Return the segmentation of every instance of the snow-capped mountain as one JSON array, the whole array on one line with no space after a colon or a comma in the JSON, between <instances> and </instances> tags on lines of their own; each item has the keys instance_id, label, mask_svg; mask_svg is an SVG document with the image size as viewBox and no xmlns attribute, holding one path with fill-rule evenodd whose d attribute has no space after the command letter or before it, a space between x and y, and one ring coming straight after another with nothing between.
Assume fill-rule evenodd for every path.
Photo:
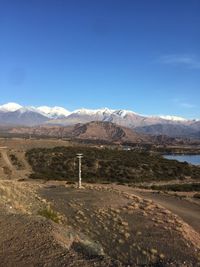
<instances>
[{"instance_id":1,"label":"snow-capped mountain","mask_svg":"<svg viewBox=\"0 0 200 267\"><path fill-rule=\"evenodd\" d=\"M160 118L171 121L182 121L183 122L188 120L182 117L177 116L163 115L162 115L158 117L160 117Z\"/></svg>"},{"instance_id":2,"label":"snow-capped mountain","mask_svg":"<svg viewBox=\"0 0 200 267\"><path fill-rule=\"evenodd\" d=\"M62 119L58 119L53 121L48 122L51 124L53 123L54 124L55 122L62 125L73 125L79 123L86 123L92 121L102 121L109 120L114 111L114 110L109 109L107 108L97 109L91 110L93 109L86 109L82 108L74 111L69 114L70 115Z\"/></svg>"},{"instance_id":3,"label":"snow-capped mountain","mask_svg":"<svg viewBox=\"0 0 200 267\"><path fill-rule=\"evenodd\" d=\"M103 109L82 109L76 110L70 113L67 117L63 118L58 118L55 120L51 120L47 123L50 124L55 124L68 126L69 125L73 125L79 123L87 123L93 121L103 121L112 122L117 124L123 126L131 128L140 127L157 124L179 123L180 119L179 120L174 117L170 120L168 116L167 119L157 116L147 116L141 115L130 110L114 110L106 108L101 108ZM183 120L180 122L184 123L188 121L187 120Z\"/></svg>"},{"instance_id":4,"label":"snow-capped mountain","mask_svg":"<svg viewBox=\"0 0 200 267\"><path fill-rule=\"evenodd\" d=\"M124 117L131 114L140 115L130 110L115 110L113 113L121 117Z\"/></svg>"},{"instance_id":5,"label":"snow-capped mountain","mask_svg":"<svg viewBox=\"0 0 200 267\"><path fill-rule=\"evenodd\" d=\"M30 126L39 124L44 123L47 119L47 118L37 112L36 108L32 107L24 107L16 103L6 103L8 104L1 105L0 108L0 125L26 125Z\"/></svg>"},{"instance_id":6,"label":"snow-capped mountain","mask_svg":"<svg viewBox=\"0 0 200 267\"><path fill-rule=\"evenodd\" d=\"M31 106L27 107L22 106L16 103L8 103L0 106L0 125L31 126L35 126L43 124L54 125L60 125L64 126L87 123L93 121L111 122L119 125L133 129L138 129L138 131L153 134L165 134L175 136L184 132L184 137L196 131L200 132L200 123L196 120L187 120L181 117L175 116L147 116L136 113L130 110L115 110L106 108L96 109L86 109L82 108L71 112L62 107L53 107L45 106L35 107Z\"/></svg>"},{"instance_id":7,"label":"snow-capped mountain","mask_svg":"<svg viewBox=\"0 0 200 267\"><path fill-rule=\"evenodd\" d=\"M6 103L8 104L1 105L0 108L0 124L3 125L27 125L31 126L45 123L50 120L55 119L62 119L67 117L70 113L70 112L65 109L61 107L53 107L43 106L39 107L29 106L25 107L20 105L16 103Z\"/></svg>"},{"instance_id":8,"label":"snow-capped mountain","mask_svg":"<svg viewBox=\"0 0 200 267\"><path fill-rule=\"evenodd\" d=\"M68 117L66 116L70 115L70 112L69 111L61 107L56 107L58 106L52 107L45 106L41 106L37 108L36 109L44 115L48 116L50 118L55 118Z\"/></svg>"},{"instance_id":9,"label":"snow-capped mountain","mask_svg":"<svg viewBox=\"0 0 200 267\"><path fill-rule=\"evenodd\" d=\"M0 111L7 112L13 112L20 109L21 107L22 109L22 106L16 103L13 103L11 102L0 106Z\"/></svg>"},{"instance_id":10,"label":"snow-capped mountain","mask_svg":"<svg viewBox=\"0 0 200 267\"><path fill-rule=\"evenodd\" d=\"M115 110L107 108L95 109L88 109L82 108L71 112L65 108L56 106L55 107L43 106L36 107L32 106L22 106L16 103L11 102L0 106L0 112L12 112L19 111L20 113L31 112L35 112L44 116L50 119L61 119L65 120L66 119L82 117L89 121L94 120L106 120L110 121L121 120L121 119L125 121L129 119L131 124L136 120L138 120L138 123L143 121L146 126L146 122L151 120L154 124L155 121L161 122L159 121L165 121L167 124L167 121L178 122L184 122L189 121L181 117L175 116L166 115L158 116L149 116L141 115L130 110Z\"/></svg>"}]
</instances>

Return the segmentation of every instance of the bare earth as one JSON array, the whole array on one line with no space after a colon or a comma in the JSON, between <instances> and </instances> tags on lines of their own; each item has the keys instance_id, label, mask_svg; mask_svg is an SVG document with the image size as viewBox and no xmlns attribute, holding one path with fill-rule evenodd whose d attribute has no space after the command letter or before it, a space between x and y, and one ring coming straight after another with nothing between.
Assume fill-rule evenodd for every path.
<instances>
[{"instance_id":1,"label":"bare earth","mask_svg":"<svg viewBox=\"0 0 200 267\"><path fill-rule=\"evenodd\" d=\"M179 215L182 219L190 225L197 231L200 233L200 206L187 200L183 199L179 197L170 195L154 193L150 192L144 192L134 191L135 194L142 197L152 200L166 208L175 214Z\"/></svg>"},{"instance_id":2,"label":"bare earth","mask_svg":"<svg viewBox=\"0 0 200 267\"><path fill-rule=\"evenodd\" d=\"M195 264L195 250L197 253L200 243L199 234L177 217L170 212L154 203L150 200L145 200L132 194L120 190L98 186L86 186L84 190L79 190L62 186L54 187L48 186L40 191L42 196L52 203L53 207L61 213L66 216L69 225L73 226L75 230L83 233L93 240L98 240L103 248L104 252L110 257L118 260L125 266L139 266L150 262L154 263L161 261L165 262L165 266L173 266L172 263L182 267L184 262L188 264L184 266L193 266ZM196 247L193 251L192 247Z\"/></svg>"},{"instance_id":3,"label":"bare earth","mask_svg":"<svg viewBox=\"0 0 200 267\"><path fill-rule=\"evenodd\" d=\"M144 190L136 189L125 186L113 186L116 188L128 193L132 193L140 197L151 200L161 205L175 214L179 216L186 222L190 225L197 231L200 233L200 204L195 203L181 197L177 196L175 196L163 193L159 193L148 190Z\"/></svg>"}]
</instances>

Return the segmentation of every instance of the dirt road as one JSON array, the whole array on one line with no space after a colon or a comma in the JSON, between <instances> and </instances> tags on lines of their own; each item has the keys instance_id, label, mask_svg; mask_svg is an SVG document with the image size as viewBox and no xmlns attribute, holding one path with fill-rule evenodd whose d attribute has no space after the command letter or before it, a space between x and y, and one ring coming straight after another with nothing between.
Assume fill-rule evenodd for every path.
<instances>
[{"instance_id":1,"label":"dirt road","mask_svg":"<svg viewBox=\"0 0 200 267\"><path fill-rule=\"evenodd\" d=\"M191 226L197 231L200 232L200 206L185 199L176 196L168 195L163 193L159 193L159 194L155 192L143 191L137 190L129 187L123 186L117 186L117 188L126 192L135 194L135 195L148 199L152 200L166 208L175 214L179 216L187 223Z\"/></svg>"},{"instance_id":2,"label":"dirt road","mask_svg":"<svg viewBox=\"0 0 200 267\"><path fill-rule=\"evenodd\" d=\"M152 200L158 203L168 209L172 212L178 215L186 222L193 227L196 231L200 232L200 207L196 204L180 198L178 197L161 194L154 194L146 192L137 192L136 194L145 198L151 199Z\"/></svg>"}]
</instances>

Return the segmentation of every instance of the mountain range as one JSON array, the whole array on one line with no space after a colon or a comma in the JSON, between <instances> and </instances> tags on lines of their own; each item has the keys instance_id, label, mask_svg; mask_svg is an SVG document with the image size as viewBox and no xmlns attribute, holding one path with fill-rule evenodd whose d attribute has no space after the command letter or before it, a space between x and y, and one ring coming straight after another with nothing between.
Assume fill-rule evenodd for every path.
<instances>
[{"instance_id":1,"label":"mountain range","mask_svg":"<svg viewBox=\"0 0 200 267\"><path fill-rule=\"evenodd\" d=\"M91 110L93 109L79 109L71 112L61 107L50 107L46 106L34 107L25 107L15 103L8 103L0 106L0 126L37 126L41 125L62 126L67 126L87 123L93 121L111 122L124 127L133 129L140 133L155 135L166 135L174 137L200 138L200 120L189 120L175 116L147 116L139 114L129 110L114 110L106 108Z\"/></svg>"}]
</instances>

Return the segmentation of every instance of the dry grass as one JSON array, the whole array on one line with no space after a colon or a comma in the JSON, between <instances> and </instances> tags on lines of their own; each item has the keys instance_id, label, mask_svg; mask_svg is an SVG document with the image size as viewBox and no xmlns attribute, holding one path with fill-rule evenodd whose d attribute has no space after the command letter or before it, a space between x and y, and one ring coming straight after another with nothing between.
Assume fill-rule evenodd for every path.
<instances>
[{"instance_id":1,"label":"dry grass","mask_svg":"<svg viewBox=\"0 0 200 267\"><path fill-rule=\"evenodd\" d=\"M34 213L36 214L39 208L40 209L45 204L45 200L43 200L37 195L36 191L39 186L35 184L21 182L9 180L9 181L0 180L0 194L1 196L0 201L1 207L10 212L16 212L27 213L29 214Z\"/></svg>"},{"instance_id":2,"label":"dry grass","mask_svg":"<svg viewBox=\"0 0 200 267\"><path fill-rule=\"evenodd\" d=\"M38 211L38 214L42 216L55 222L56 223L60 223L61 221L61 219L58 213L55 211L49 206L46 207Z\"/></svg>"}]
</instances>

